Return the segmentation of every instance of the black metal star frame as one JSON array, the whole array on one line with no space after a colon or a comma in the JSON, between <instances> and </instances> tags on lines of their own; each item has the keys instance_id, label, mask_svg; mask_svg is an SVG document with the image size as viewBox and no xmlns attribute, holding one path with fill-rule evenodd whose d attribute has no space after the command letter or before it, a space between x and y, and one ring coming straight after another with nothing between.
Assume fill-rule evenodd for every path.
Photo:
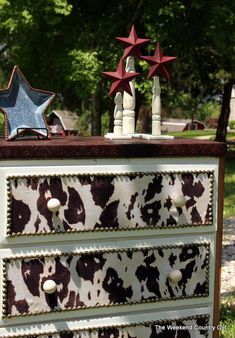
<instances>
[{"instance_id":1,"label":"black metal star frame","mask_svg":"<svg viewBox=\"0 0 235 338\"><path fill-rule=\"evenodd\" d=\"M8 86L6 89L0 90L0 110L4 113L5 127L5 137L8 141L13 139L29 130L44 138L50 138L49 129L45 119L44 113L47 108L55 96L55 93L31 87L18 67L14 66Z\"/></svg>"}]
</instances>

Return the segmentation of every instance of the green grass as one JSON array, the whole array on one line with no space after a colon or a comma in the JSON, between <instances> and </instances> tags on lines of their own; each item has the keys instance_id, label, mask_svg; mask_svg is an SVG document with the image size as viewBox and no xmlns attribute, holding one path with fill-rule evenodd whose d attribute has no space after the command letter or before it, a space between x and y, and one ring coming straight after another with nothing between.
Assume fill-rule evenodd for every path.
<instances>
[{"instance_id":1,"label":"green grass","mask_svg":"<svg viewBox=\"0 0 235 338\"><path fill-rule=\"evenodd\" d=\"M180 132L175 132L165 133L171 135L175 137L191 138L205 136L211 136L211 140L214 140L216 134L216 130L215 129L211 129L207 130L208 129L204 130L191 130ZM235 138L235 133L231 132L228 132L227 135L227 140L232 139L230 138Z\"/></svg>"},{"instance_id":2,"label":"green grass","mask_svg":"<svg viewBox=\"0 0 235 338\"><path fill-rule=\"evenodd\" d=\"M214 137L216 132L215 130L187 130L189 131L177 132L173 132L165 133L171 135L175 137L180 137L191 138L201 136L210 136Z\"/></svg>"},{"instance_id":3,"label":"green grass","mask_svg":"<svg viewBox=\"0 0 235 338\"><path fill-rule=\"evenodd\" d=\"M235 216L235 158L230 158L232 159L226 159L225 170L224 191L224 218L229 218L227 217Z\"/></svg>"},{"instance_id":4,"label":"green grass","mask_svg":"<svg viewBox=\"0 0 235 338\"><path fill-rule=\"evenodd\" d=\"M221 306L221 319L220 324L222 329L220 333L220 337L223 338L234 338L235 336L235 299L233 296L229 296L222 301Z\"/></svg>"}]
</instances>

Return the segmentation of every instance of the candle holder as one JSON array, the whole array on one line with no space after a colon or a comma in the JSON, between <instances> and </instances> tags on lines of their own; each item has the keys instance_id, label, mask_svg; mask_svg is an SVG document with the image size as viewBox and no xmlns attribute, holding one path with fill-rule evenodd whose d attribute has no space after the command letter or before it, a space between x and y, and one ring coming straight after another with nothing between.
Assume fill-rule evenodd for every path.
<instances>
[{"instance_id":1,"label":"candle holder","mask_svg":"<svg viewBox=\"0 0 235 338\"><path fill-rule=\"evenodd\" d=\"M126 48L120 61L116 72L104 72L103 74L111 79L112 83L109 95L116 93L114 101L115 102L114 117L114 128L113 133L106 134L105 137L111 139L129 139L133 138L156 139L174 139L174 137L170 135L161 135L161 89L159 76L163 76L168 81L170 78L166 65L170 62L176 59L176 57L168 56L163 56L159 42L157 45L153 56L141 56L140 48L151 40L147 39L142 39L138 38L134 26L132 26L131 31L128 38L123 38L117 37L116 39L123 43ZM136 103L134 79L140 73L136 73L135 68L135 61L134 56L149 63L151 67L148 74L148 79L153 77L152 96L152 134L135 133L135 109ZM123 63L126 58L126 63L125 70Z\"/></svg>"}]
</instances>

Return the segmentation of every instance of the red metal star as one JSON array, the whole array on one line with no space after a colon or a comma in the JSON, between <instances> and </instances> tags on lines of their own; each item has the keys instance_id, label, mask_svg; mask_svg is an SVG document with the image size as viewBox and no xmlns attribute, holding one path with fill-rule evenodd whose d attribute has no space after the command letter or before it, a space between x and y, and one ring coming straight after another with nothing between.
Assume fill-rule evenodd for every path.
<instances>
[{"instance_id":1,"label":"red metal star","mask_svg":"<svg viewBox=\"0 0 235 338\"><path fill-rule=\"evenodd\" d=\"M123 56L124 59L128 57L129 56L137 56L139 59L141 55L140 48L145 45L150 41L150 39L146 39L138 38L137 35L134 25L133 24L128 38L118 37L116 37L117 40L121 42L125 46L125 50Z\"/></svg>"},{"instance_id":2,"label":"red metal star","mask_svg":"<svg viewBox=\"0 0 235 338\"><path fill-rule=\"evenodd\" d=\"M112 82L111 88L109 92L110 96L121 89L125 91L132 96L131 88L130 87L129 82L141 73L131 72L127 72L125 71L123 59L121 59L117 68L115 72L102 72L102 74L103 74L109 78Z\"/></svg>"},{"instance_id":3,"label":"red metal star","mask_svg":"<svg viewBox=\"0 0 235 338\"><path fill-rule=\"evenodd\" d=\"M157 45L153 56L142 56L140 57L151 65L151 67L148 74L148 79L157 74L160 75L162 75L165 79L169 80L170 78L166 65L167 63L171 62L176 59L176 57L170 56L163 56L161 49L159 42Z\"/></svg>"}]
</instances>

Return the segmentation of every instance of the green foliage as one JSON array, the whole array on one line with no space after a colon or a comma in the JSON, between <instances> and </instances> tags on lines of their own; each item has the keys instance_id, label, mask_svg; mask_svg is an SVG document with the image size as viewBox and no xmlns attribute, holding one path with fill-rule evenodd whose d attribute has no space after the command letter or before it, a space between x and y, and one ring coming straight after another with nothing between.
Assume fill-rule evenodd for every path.
<instances>
[{"instance_id":1,"label":"green foliage","mask_svg":"<svg viewBox=\"0 0 235 338\"><path fill-rule=\"evenodd\" d=\"M56 14L59 14L67 16L70 14L73 6L70 4L65 0L50 0L49 3L50 1L53 5L54 10Z\"/></svg>"},{"instance_id":2,"label":"green foliage","mask_svg":"<svg viewBox=\"0 0 235 338\"><path fill-rule=\"evenodd\" d=\"M137 71L141 73L141 76L136 78L135 81L135 88L142 94L145 99L145 103L146 103L149 105L151 105L152 95L152 79L146 81L149 68L148 64L144 61L140 61L137 63L136 61L136 65Z\"/></svg>"},{"instance_id":3,"label":"green foliage","mask_svg":"<svg viewBox=\"0 0 235 338\"><path fill-rule=\"evenodd\" d=\"M8 44L7 52L0 54L0 87L6 87L14 64L18 64L29 81L33 86L58 92L64 101L55 100L54 105L63 104L65 108L78 110L79 112L88 111L96 118L101 118L100 114L93 115L99 106L100 112L113 111L112 101L107 94L111 83L101 75L101 71L115 71L124 47L115 40L115 36L128 36L132 22L136 24L138 36L151 38L151 43L142 50L143 54L152 54L157 42L161 43L164 55L177 55L177 60L170 65L171 82L161 79L162 107L172 116L192 117L205 120L208 115L214 114L213 107L206 103L221 95L224 83L235 76L235 56L234 51L235 29L235 2L223 2L211 0L205 1L200 0L186 1L159 0L157 8L154 0L137 1L109 0L94 1L90 0L44 0L36 1L0 0L0 41ZM149 66L144 62L136 62L137 71L141 71L142 76L136 79L136 85L142 97L142 104L149 107L151 103L151 93L152 81L146 79Z\"/></svg>"},{"instance_id":4,"label":"green foliage","mask_svg":"<svg viewBox=\"0 0 235 338\"><path fill-rule=\"evenodd\" d=\"M171 1L167 2L166 6L159 9L159 16L164 16L168 18L174 18L181 14L182 13L184 13L186 8L185 9L185 5L181 2L183 1Z\"/></svg>"},{"instance_id":5,"label":"green foliage","mask_svg":"<svg viewBox=\"0 0 235 338\"><path fill-rule=\"evenodd\" d=\"M235 336L235 323L234 318L233 320L232 317L221 322L220 325L222 329L220 335L221 338L234 338Z\"/></svg>"},{"instance_id":6,"label":"green foliage","mask_svg":"<svg viewBox=\"0 0 235 338\"><path fill-rule=\"evenodd\" d=\"M221 307L221 320L220 324L222 328L221 335L222 338L234 338L235 336L235 300L234 296L230 296L222 300Z\"/></svg>"},{"instance_id":7,"label":"green foliage","mask_svg":"<svg viewBox=\"0 0 235 338\"><path fill-rule=\"evenodd\" d=\"M171 110L172 112L171 116L175 118L190 118L191 116L191 112L194 107L195 106L197 101L193 99L190 93L188 92L181 91L177 93L175 89L171 86L169 86L167 94L168 94L168 99L169 101L168 106Z\"/></svg>"},{"instance_id":8,"label":"green foliage","mask_svg":"<svg viewBox=\"0 0 235 338\"><path fill-rule=\"evenodd\" d=\"M65 0L42 0L35 2L31 0L27 0L20 3L19 1L15 0L0 0L0 29L3 29L2 33L3 32L11 35L12 39L21 32L25 30L32 29L39 27L39 19L41 16L41 20L52 18L57 16L67 16L71 13L72 9L72 5ZM48 23L49 26L51 23ZM52 24L54 21L52 20Z\"/></svg>"},{"instance_id":9,"label":"green foliage","mask_svg":"<svg viewBox=\"0 0 235 338\"><path fill-rule=\"evenodd\" d=\"M178 92L176 90L172 85L168 85L163 87L162 94L163 98L162 101L162 105L168 108L168 114L170 111L170 116L176 118L193 118L201 121L205 123L208 118L218 118L221 108L221 104L218 100L210 99L207 101L202 97L204 96L193 97L190 92L186 92L182 90Z\"/></svg>"},{"instance_id":10,"label":"green foliage","mask_svg":"<svg viewBox=\"0 0 235 338\"><path fill-rule=\"evenodd\" d=\"M74 83L76 91L77 96L81 99L85 97L89 97L95 93L98 84L100 80L100 75L102 70L103 64L98 58L98 53L95 51L73 50L68 54L71 58L71 64L70 71L68 74L68 79Z\"/></svg>"},{"instance_id":11,"label":"green foliage","mask_svg":"<svg viewBox=\"0 0 235 338\"><path fill-rule=\"evenodd\" d=\"M110 116L109 112L106 111L106 112L102 114L101 121L102 131L102 135L104 135L109 132L109 130Z\"/></svg>"},{"instance_id":12,"label":"green foliage","mask_svg":"<svg viewBox=\"0 0 235 338\"><path fill-rule=\"evenodd\" d=\"M224 206L224 217L229 218L227 217L234 216L235 214L235 192L234 188L235 180L235 161L232 157L232 159L226 162L224 188L225 193Z\"/></svg>"},{"instance_id":13,"label":"green foliage","mask_svg":"<svg viewBox=\"0 0 235 338\"><path fill-rule=\"evenodd\" d=\"M229 122L229 126L231 129L235 129L235 120L230 120Z\"/></svg>"},{"instance_id":14,"label":"green foliage","mask_svg":"<svg viewBox=\"0 0 235 338\"><path fill-rule=\"evenodd\" d=\"M5 79L5 83L8 81L13 65L18 64L23 71L30 83L35 84L36 88L42 86L46 89L57 90L64 81L64 73L61 69L65 70L62 66L66 57L64 51L61 47L64 39L62 34L66 33L64 29L64 22L69 14L71 13L72 7L66 0L44 0L36 1L28 0L20 2L16 0L2 1L0 3L0 41L7 42L7 51L2 55L0 55L2 71Z\"/></svg>"},{"instance_id":15,"label":"green foliage","mask_svg":"<svg viewBox=\"0 0 235 338\"><path fill-rule=\"evenodd\" d=\"M4 114L0 112L0 137L3 137L4 135Z\"/></svg>"},{"instance_id":16,"label":"green foliage","mask_svg":"<svg viewBox=\"0 0 235 338\"><path fill-rule=\"evenodd\" d=\"M76 129L78 130L78 134L82 136L91 136L91 115L89 111L85 110L82 114L77 114L79 115L77 124Z\"/></svg>"},{"instance_id":17,"label":"green foliage","mask_svg":"<svg viewBox=\"0 0 235 338\"><path fill-rule=\"evenodd\" d=\"M197 118L202 121L207 121L205 120L209 117L214 118L218 118L220 111L221 107L221 103L217 101L213 100L209 100L211 101L201 103L199 107L198 108L198 113Z\"/></svg>"}]
</instances>

